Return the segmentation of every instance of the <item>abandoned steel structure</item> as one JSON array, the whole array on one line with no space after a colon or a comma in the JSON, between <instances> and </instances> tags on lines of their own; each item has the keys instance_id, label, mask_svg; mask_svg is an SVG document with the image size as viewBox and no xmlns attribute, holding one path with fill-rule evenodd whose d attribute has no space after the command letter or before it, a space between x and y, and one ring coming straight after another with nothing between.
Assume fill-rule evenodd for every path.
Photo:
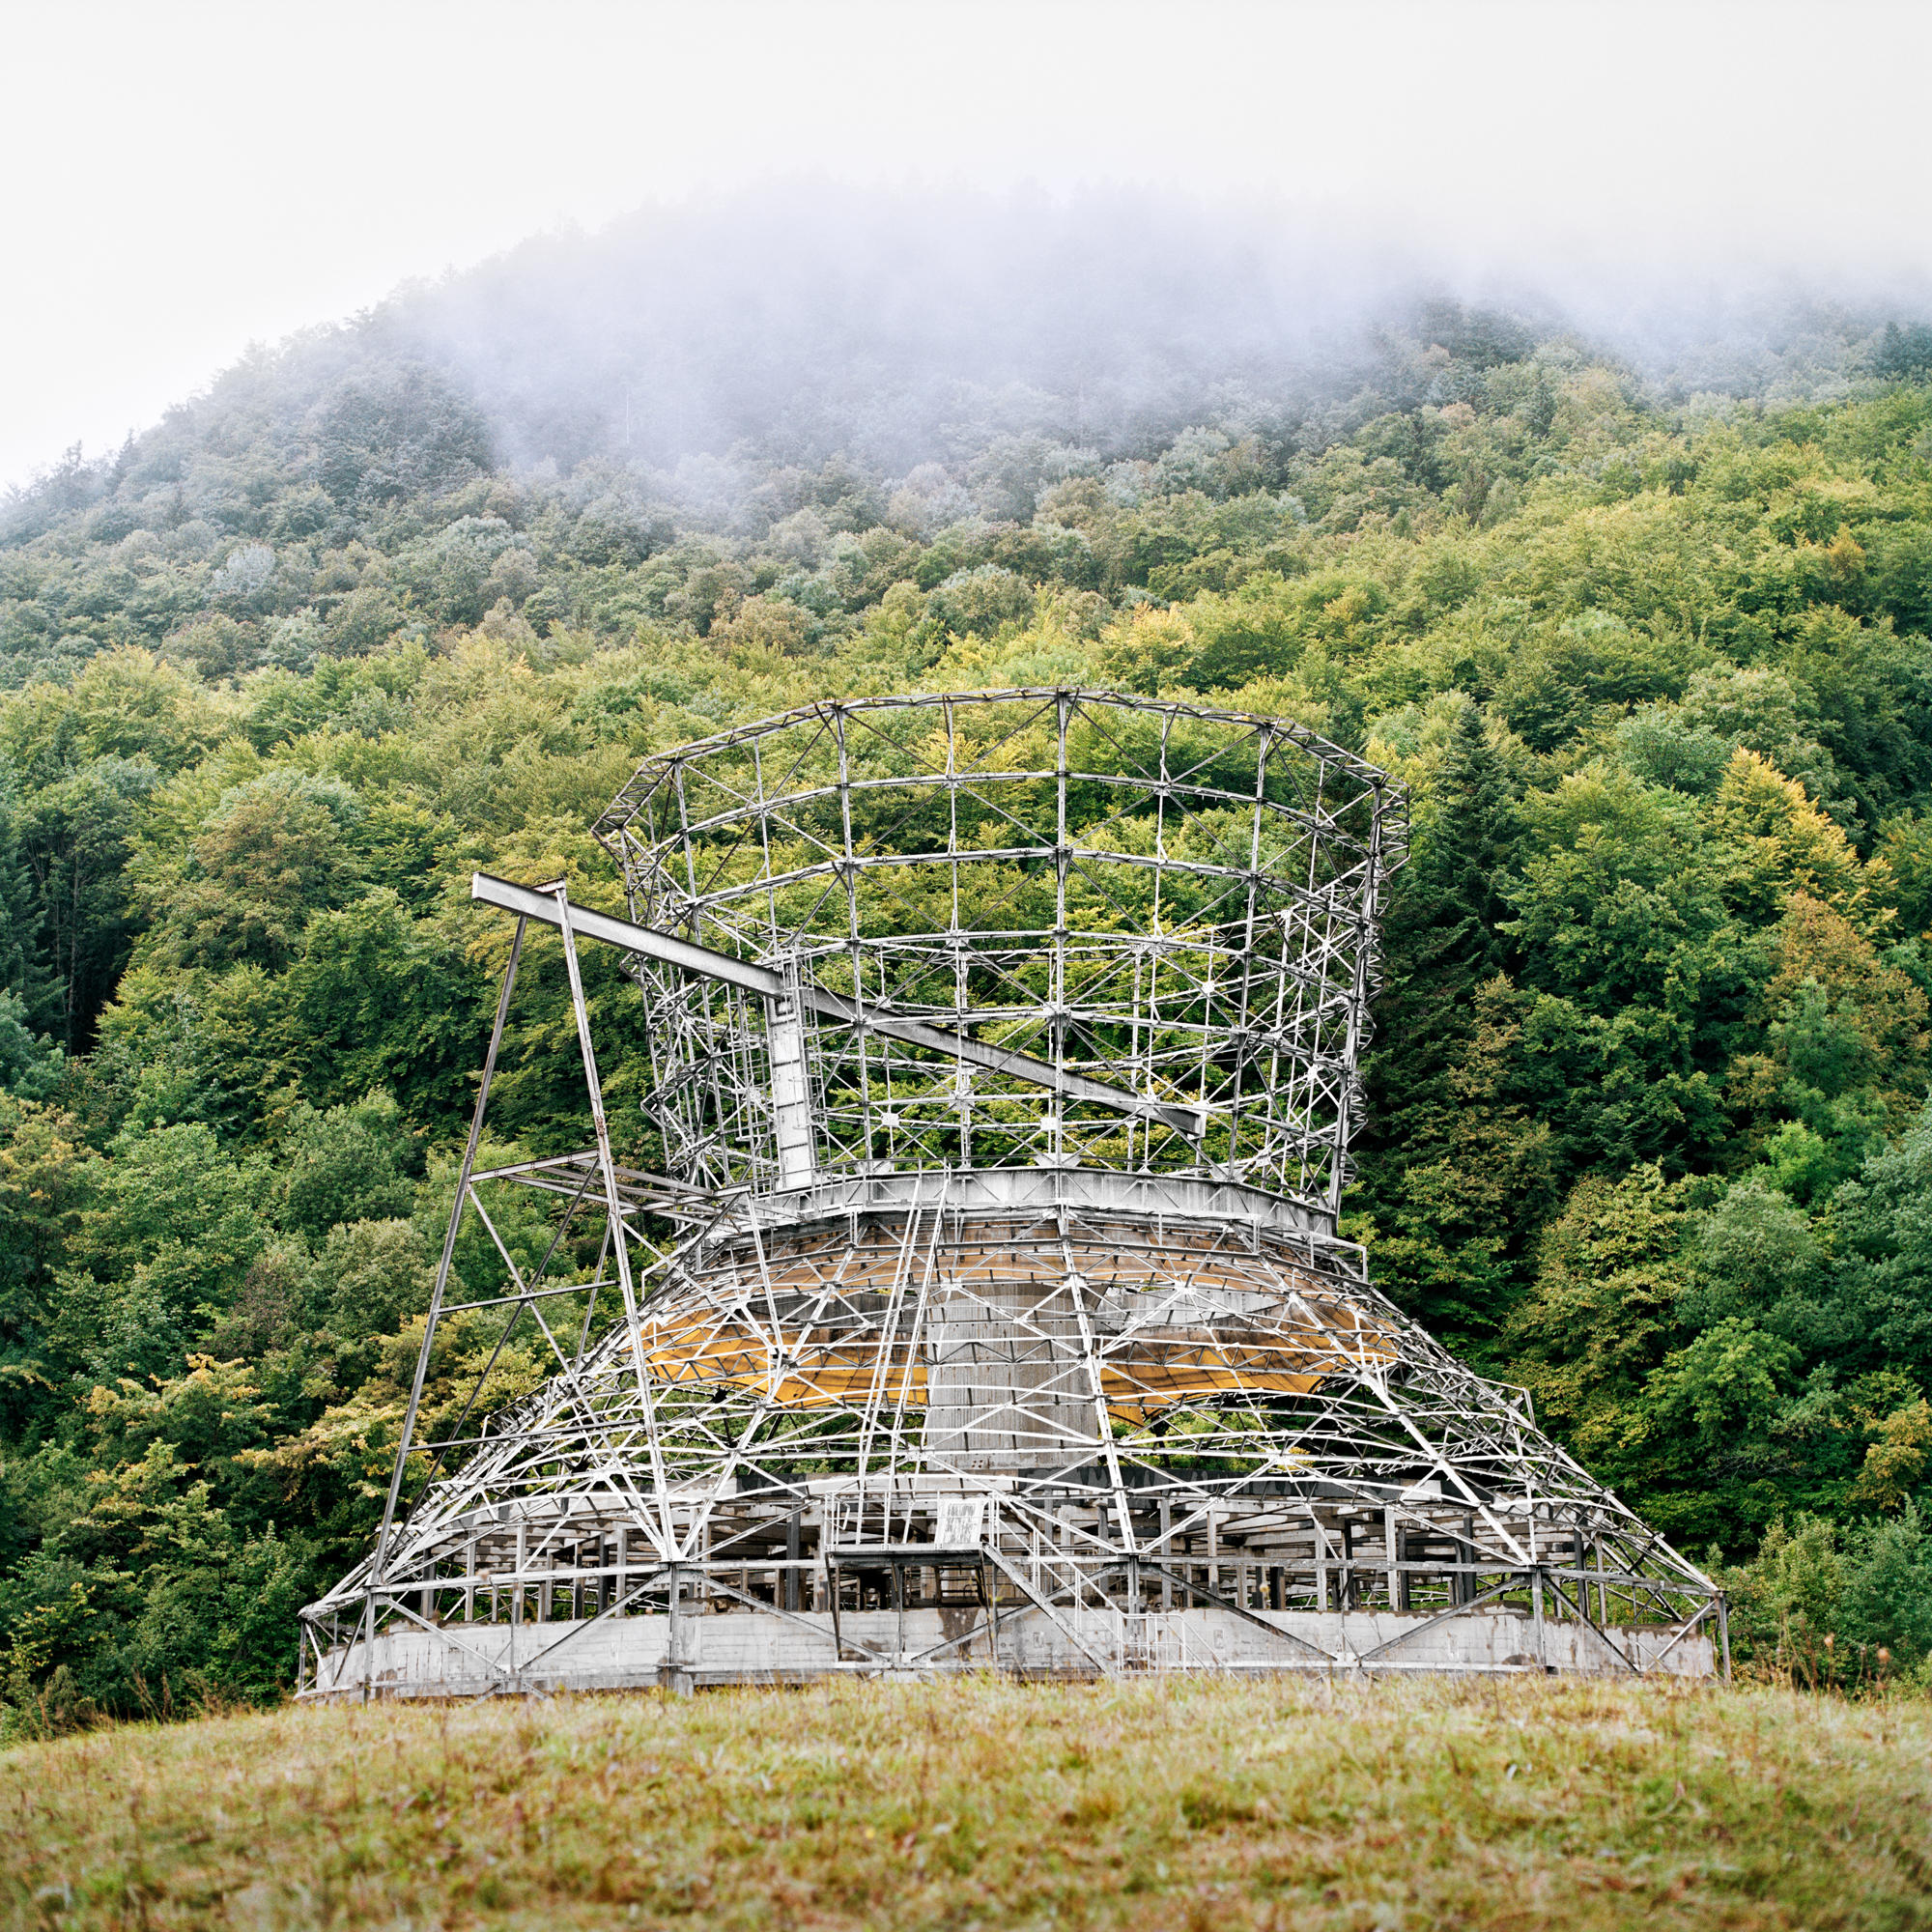
<instances>
[{"instance_id":1,"label":"abandoned steel structure","mask_svg":"<svg viewBox=\"0 0 1932 1932\"><path fill-rule=\"evenodd\" d=\"M1535 1428L1527 1397L1464 1370L1371 1287L1360 1249L1336 1235L1386 877L1405 856L1405 803L1381 772L1290 723L1140 697L1034 690L823 702L647 760L597 826L628 889L629 919L573 905L562 886L474 882L517 925L381 1532L370 1557L304 1615L304 1694L329 1696L806 1679L848 1671L1398 1668L1711 1672L1724 1647L1716 1588ZM558 933L593 1137L583 1151L479 1172L476 1162L506 1017L533 922ZM645 1120L613 1134L579 964L586 938L620 948L644 1002L649 1066L625 1065ZM495 1406L495 1368L517 1332L536 1337L554 1374L518 1403ZM467 1350L496 1335L469 1388L425 1400L441 1335L460 1317ZM654 1145L652 1174L625 1165L618 1146Z\"/></svg>"}]
</instances>

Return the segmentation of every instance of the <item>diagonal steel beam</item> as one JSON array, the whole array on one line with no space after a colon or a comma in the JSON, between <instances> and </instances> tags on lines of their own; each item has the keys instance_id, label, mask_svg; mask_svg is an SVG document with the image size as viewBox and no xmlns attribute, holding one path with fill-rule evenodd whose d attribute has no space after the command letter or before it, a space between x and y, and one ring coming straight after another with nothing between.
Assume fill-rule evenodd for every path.
<instances>
[{"instance_id":1,"label":"diagonal steel beam","mask_svg":"<svg viewBox=\"0 0 1932 1932\"><path fill-rule=\"evenodd\" d=\"M1196 1141L1204 1134L1211 1109L1165 1102L921 1020L886 1013L802 980L795 992L799 1002L822 1018L935 1051L1080 1099L1155 1121ZM571 931L772 1000L786 1001L795 996L786 977L775 970L653 928L572 905L567 913ZM478 872L472 876L472 898L554 926L563 923L554 896Z\"/></svg>"},{"instance_id":2,"label":"diagonal steel beam","mask_svg":"<svg viewBox=\"0 0 1932 1932\"><path fill-rule=\"evenodd\" d=\"M457 1237L471 1179L527 924L520 914L506 968L458 1179L458 1186L434 1284L424 1330L376 1545L368 1565L368 1590L365 1605L365 1661L370 1674L363 1687L364 1702L372 1698L375 1592L382 1579L441 1309L451 1270Z\"/></svg>"},{"instance_id":3,"label":"diagonal steel beam","mask_svg":"<svg viewBox=\"0 0 1932 1932\"><path fill-rule=\"evenodd\" d=\"M993 1544L981 1546L991 1564L1082 1653L1092 1662L1105 1678L1117 1675L1116 1666L1094 1650L1049 1602L1036 1590L1016 1566L1009 1562Z\"/></svg>"}]
</instances>

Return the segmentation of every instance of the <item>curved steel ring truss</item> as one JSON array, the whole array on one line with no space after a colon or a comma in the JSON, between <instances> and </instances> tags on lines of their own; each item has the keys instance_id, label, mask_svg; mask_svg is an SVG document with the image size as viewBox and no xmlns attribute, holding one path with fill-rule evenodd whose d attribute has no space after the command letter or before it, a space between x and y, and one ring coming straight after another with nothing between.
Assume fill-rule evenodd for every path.
<instances>
[{"instance_id":1,"label":"curved steel ring truss","mask_svg":"<svg viewBox=\"0 0 1932 1932\"><path fill-rule=\"evenodd\" d=\"M620 866L637 922L803 981L882 1020L923 1020L1077 1075L1130 1087L1146 1103L1131 1113L915 1050L891 1025L855 1027L808 1001L790 1031L754 993L648 958L636 968L652 1018L654 1116L671 1166L714 1182L782 1183L815 1173L1061 1161L1140 1171L1228 1173L1334 1217L1359 1096L1356 1062L1376 983L1375 917L1380 881L1406 853L1404 801L1382 773L1291 723L1163 700L1046 689L822 702L646 760L596 827ZM811 1099L810 1125L789 1142L772 1097L793 1064Z\"/></svg>"}]
</instances>

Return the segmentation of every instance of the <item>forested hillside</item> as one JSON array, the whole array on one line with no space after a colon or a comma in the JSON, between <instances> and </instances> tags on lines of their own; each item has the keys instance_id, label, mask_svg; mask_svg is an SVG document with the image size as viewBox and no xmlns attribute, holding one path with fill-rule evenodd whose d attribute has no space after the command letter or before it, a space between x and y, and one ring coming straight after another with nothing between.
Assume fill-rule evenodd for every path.
<instances>
[{"instance_id":1,"label":"forested hillside","mask_svg":"<svg viewBox=\"0 0 1932 1932\"><path fill-rule=\"evenodd\" d=\"M587 825L642 753L824 694L1018 683L1109 685L1286 714L1384 763L1413 787L1414 857L1397 891L1351 1223L1386 1289L1491 1372L1530 1386L1543 1421L1691 1553L1738 1566L1742 1634L1769 1645L1781 1623L1919 1659L1932 1640L1932 337L1918 329L1842 330L1813 401L1684 392L1552 328L1438 303L1300 365L1136 390L1078 370L989 373L892 438L832 405L751 438L723 404L683 442L662 424L630 454L619 409L572 415L406 305L248 361L105 464L71 463L7 506L0 584L0 1690L131 1710L207 1688L270 1696L293 1666L293 1612L368 1540L412 1362L505 933L466 900L472 867L617 897ZM543 946L523 980L493 1121L533 1155L581 1145L555 959ZM605 958L585 960L604 1038L636 1038L636 1003ZM611 1055L613 1116L649 1165L634 1056ZM490 1351L493 1328L454 1325L431 1401ZM490 1384L507 1402L544 1372L512 1343ZM464 1285L485 1293L500 1264L464 1251Z\"/></svg>"}]
</instances>

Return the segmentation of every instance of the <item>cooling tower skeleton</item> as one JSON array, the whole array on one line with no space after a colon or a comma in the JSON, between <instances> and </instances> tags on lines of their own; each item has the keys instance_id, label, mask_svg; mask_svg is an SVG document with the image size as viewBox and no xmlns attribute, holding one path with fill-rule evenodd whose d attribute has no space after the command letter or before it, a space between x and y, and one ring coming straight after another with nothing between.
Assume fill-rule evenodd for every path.
<instances>
[{"instance_id":1,"label":"cooling tower skeleton","mask_svg":"<svg viewBox=\"0 0 1932 1932\"><path fill-rule=\"evenodd\" d=\"M629 919L572 905L564 889L476 877L472 891L517 923L380 1535L371 1556L302 1616L306 1697L801 1681L850 1672L1381 1669L1708 1673L1729 1661L1716 1587L1535 1428L1527 1397L1466 1371L1372 1288L1360 1249L1335 1234L1374 976L1378 892L1404 855L1404 803L1382 773L1288 722L1069 689L824 702L645 761L597 827L628 888ZM506 1019L533 924L560 945L594 1141L585 1151L482 1171L475 1166ZM583 941L619 948L643 999L647 1065L624 1065L664 1175L619 1163L580 970ZM513 1335L534 1338L554 1373L509 1406L496 1378Z\"/></svg>"}]
</instances>

